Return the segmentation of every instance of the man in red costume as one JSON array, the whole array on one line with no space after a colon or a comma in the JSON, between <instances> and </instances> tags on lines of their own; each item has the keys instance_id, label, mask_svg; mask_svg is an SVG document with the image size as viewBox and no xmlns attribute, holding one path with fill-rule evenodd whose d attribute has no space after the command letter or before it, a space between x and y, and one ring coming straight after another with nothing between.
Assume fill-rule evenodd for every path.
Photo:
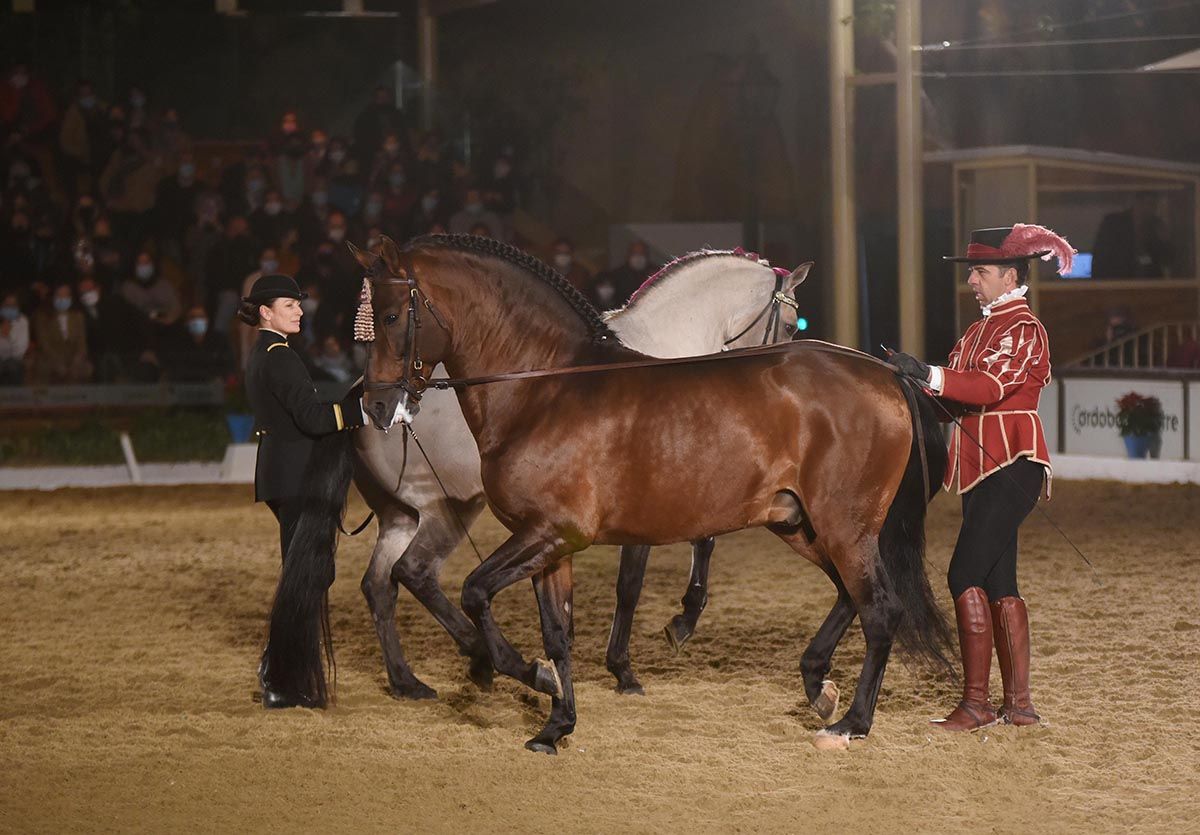
<instances>
[{"instance_id":1,"label":"man in red costume","mask_svg":"<svg viewBox=\"0 0 1200 835\"><path fill-rule=\"evenodd\" d=\"M963 521L948 573L948 585L954 598L965 684L961 701L949 715L932 723L946 731L972 731L1001 722L1017 725L1035 725L1040 719L1032 704L1029 687L1030 643L1027 609L1017 587L1016 571L1018 528L1037 502L1045 483L1048 496L1051 466L1042 425L1037 412L1040 391L1049 383L1051 371L1047 333L1025 300L1030 259L1057 257L1061 274L1069 271L1074 252L1066 240L1041 226L1019 225L973 231L966 255L945 260L969 264L968 283L981 307L982 318L970 325L951 353L946 367L930 366L905 353L893 354L890 362L940 396L950 410L961 414L962 429L954 427L944 487L962 495ZM1003 678L1003 704L999 715L990 701L988 687L993 639Z\"/></svg>"}]
</instances>

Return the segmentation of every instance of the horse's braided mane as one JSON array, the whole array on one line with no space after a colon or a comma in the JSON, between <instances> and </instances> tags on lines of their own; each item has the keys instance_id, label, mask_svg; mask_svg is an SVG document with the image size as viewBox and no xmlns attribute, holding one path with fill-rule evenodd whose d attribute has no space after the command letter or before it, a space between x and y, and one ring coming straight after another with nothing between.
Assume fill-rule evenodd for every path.
<instances>
[{"instance_id":1,"label":"horse's braided mane","mask_svg":"<svg viewBox=\"0 0 1200 835\"><path fill-rule=\"evenodd\" d=\"M698 260L716 256L739 256L761 263L756 253L748 253L738 250L719 250L706 248L682 255L670 261L649 277L633 292L626 303L625 308L633 305L645 291L682 268Z\"/></svg>"},{"instance_id":2,"label":"horse's braided mane","mask_svg":"<svg viewBox=\"0 0 1200 835\"><path fill-rule=\"evenodd\" d=\"M558 292L586 324L593 341L617 338L596 309L581 293L560 274L536 257L516 247L491 238L461 234L429 234L412 239L405 247L406 251L421 248L447 249L495 257L527 271Z\"/></svg>"}]
</instances>

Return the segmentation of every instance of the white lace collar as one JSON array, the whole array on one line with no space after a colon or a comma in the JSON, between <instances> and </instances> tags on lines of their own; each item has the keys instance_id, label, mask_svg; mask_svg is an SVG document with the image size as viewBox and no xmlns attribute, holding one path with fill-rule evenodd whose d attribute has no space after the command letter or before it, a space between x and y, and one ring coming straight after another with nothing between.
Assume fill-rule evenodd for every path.
<instances>
[{"instance_id":1,"label":"white lace collar","mask_svg":"<svg viewBox=\"0 0 1200 835\"><path fill-rule=\"evenodd\" d=\"M982 306L981 311L984 317L990 316L994 308L1001 306L1007 302L1024 297L1029 290L1029 286L1026 284L1017 287L1001 295L987 305Z\"/></svg>"}]
</instances>

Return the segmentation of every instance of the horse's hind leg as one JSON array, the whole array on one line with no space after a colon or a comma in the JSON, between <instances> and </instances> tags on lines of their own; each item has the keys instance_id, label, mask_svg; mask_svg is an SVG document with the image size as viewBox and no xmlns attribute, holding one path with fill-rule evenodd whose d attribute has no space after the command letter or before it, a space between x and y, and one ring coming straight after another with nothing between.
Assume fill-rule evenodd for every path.
<instances>
[{"instance_id":1,"label":"horse's hind leg","mask_svg":"<svg viewBox=\"0 0 1200 835\"><path fill-rule=\"evenodd\" d=\"M389 683L389 690L393 697L415 699L436 698L436 692L416 678L407 663L401 646L395 621L397 586L392 576L392 567L401 560L418 529L418 521L402 511L380 516L380 532L370 563L361 583L361 588L370 609L382 652Z\"/></svg>"},{"instance_id":2,"label":"horse's hind leg","mask_svg":"<svg viewBox=\"0 0 1200 835\"><path fill-rule=\"evenodd\" d=\"M617 600L613 618L606 658L607 669L617 678L616 690L620 693L642 695L644 691L632 670L629 654L629 644L633 618L643 584L650 547L642 545L621 547L620 562L616 591Z\"/></svg>"},{"instance_id":3,"label":"horse's hind leg","mask_svg":"<svg viewBox=\"0 0 1200 835\"><path fill-rule=\"evenodd\" d=\"M544 646L547 656L555 666L561 683L561 695L553 697L551 713L545 726L536 736L524 744L531 750L551 754L557 753L556 745L560 739L574 731L576 716L571 670L571 649L573 642L573 593L572 558L568 555L539 575L533 581L538 600Z\"/></svg>"},{"instance_id":4,"label":"horse's hind leg","mask_svg":"<svg viewBox=\"0 0 1200 835\"><path fill-rule=\"evenodd\" d=\"M833 562L842 578L859 618L866 642L866 654L851 707L839 721L819 732L813 743L822 748L845 748L849 739L865 737L872 726L876 703L894 638L902 617L902 608L880 559L877 537L869 537L833 555Z\"/></svg>"},{"instance_id":5,"label":"horse's hind leg","mask_svg":"<svg viewBox=\"0 0 1200 835\"><path fill-rule=\"evenodd\" d=\"M710 537L693 543L693 553L691 574L688 587L682 599L683 613L673 617L664 630L668 641L676 653L693 634L699 618L707 603L708 570L714 547L714 539Z\"/></svg>"},{"instance_id":6,"label":"horse's hind leg","mask_svg":"<svg viewBox=\"0 0 1200 835\"><path fill-rule=\"evenodd\" d=\"M837 686L827 678L831 668L834 651L857 614L852 601L836 573L830 570L831 577L838 589L838 597L831 610L803 653L800 664L806 694L810 703L824 722L829 722L837 708L839 693Z\"/></svg>"},{"instance_id":7,"label":"horse's hind leg","mask_svg":"<svg viewBox=\"0 0 1200 835\"><path fill-rule=\"evenodd\" d=\"M423 509L417 533L401 558L392 568L392 576L420 601L457 643L462 654L470 659L468 672L472 681L482 689L490 689L492 682L492 666L482 637L463 613L446 596L439 583L440 570L446 559L465 537L465 531L479 515L483 506L483 498L477 497L451 508L445 501L430 504Z\"/></svg>"}]
</instances>

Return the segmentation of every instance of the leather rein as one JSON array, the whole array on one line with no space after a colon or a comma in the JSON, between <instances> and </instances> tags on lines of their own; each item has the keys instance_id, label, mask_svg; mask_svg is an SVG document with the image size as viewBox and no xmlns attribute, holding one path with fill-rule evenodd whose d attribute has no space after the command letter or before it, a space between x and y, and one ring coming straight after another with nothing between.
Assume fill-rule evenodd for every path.
<instances>
[{"instance_id":1,"label":"leather rein","mask_svg":"<svg viewBox=\"0 0 1200 835\"><path fill-rule=\"evenodd\" d=\"M756 317L741 332L722 343L727 346L741 338L766 317L762 341L759 346L731 351L726 347L716 354L675 358L654 358L614 363L559 367L497 374L470 378L427 378L422 375L425 366L418 354L417 337L422 324L419 308L424 306L443 330L449 331L444 319L412 277L367 277L371 283L406 285L409 289L408 324L404 358L406 374L397 382L364 382L364 391L373 391L400 388L417 402L429 386L441 390L454 389L500 382L525 380L637 368L695 364L729 358L782 353L797 347L795 342L776 342L781 324L781 306L785 304L798 311L798 302L782 290L785 275L777 274L772 296ZM816 340L804 340L805 346L866 358L883 365L889 365L867 354Z\"/></svg>"}]
</instances>

